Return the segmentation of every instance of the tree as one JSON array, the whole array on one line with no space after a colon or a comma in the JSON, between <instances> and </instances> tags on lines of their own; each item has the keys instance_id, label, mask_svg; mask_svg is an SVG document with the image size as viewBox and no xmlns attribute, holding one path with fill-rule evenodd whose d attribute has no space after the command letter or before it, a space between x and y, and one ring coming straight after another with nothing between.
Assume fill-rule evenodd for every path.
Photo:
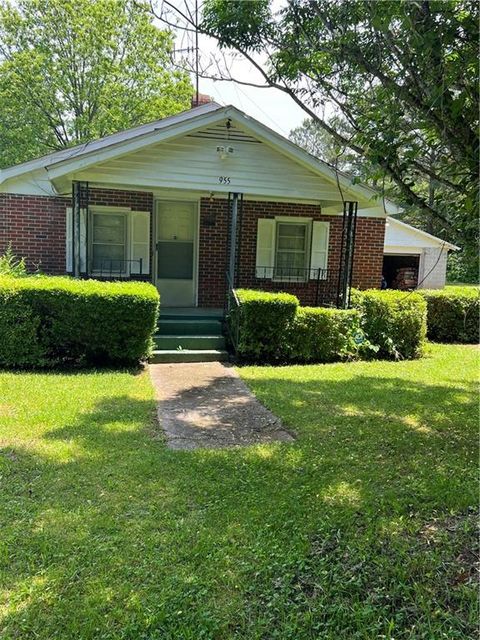
<instances>
[{"instance_id":1,"label":"tree","mask_svg":"<svg viewBox=\"0 0 480 640\"><path fill-rule=\"evenodd\" d=\"M475 272L478 243L477 205L478 141L478 0L398 0L394 2L379 2L372 0L290 0L283 9L274 13L268 0L245 2L241 0L206 0L200 30L217 39L223 51L238 52L255 67L264 85L276 87L289 95L321 128L346 149L365 158L370 179L394 188L401 201L418 212L426 220L434 220L440 231L465 248L471 272ZM323 115L333 111L348 124L349 134L336 130ZM177 9L185 23L192 25L191 14ZM214 74L219 79L229 79L228 68ZM435 185L433 197L427 186L432 180ZM174 11L175 7L169 0L162 1Z\"/></svg>"},{"instance_id":2,"label":"tree","mask_svg":"<svg viewBox=\"0 0 480 640\"><path fill-rule=\"evenodd\" d=\"M321 159L342 172L349 174L365 181L368 181L368 169L364 157L350 150L345 148L345 145L340 145L337 139L321 127L312 118L308 118L303 121L301 125L292 130L289 135L290 140L307 151L314 156ZM342 132L344 136L349 134L348 126L346 122L337 116L333 116L328 122L330 127L334 128L338 132Z\"/></svg>"},{"instance_id":3,"label":"tree","mask_svg":"<svg viewBox=\"0 0 480 640\"><path fill-rule=\"evenodd\" d=\"M16 2L3 2L0 7L0 166L7 166L38 155L96 138L188 108L193 90L187 73L173 68L170 58L173 44L171 34L154 26L148 6L137 0L20 0Z\"/></svg>"}]
</instances>

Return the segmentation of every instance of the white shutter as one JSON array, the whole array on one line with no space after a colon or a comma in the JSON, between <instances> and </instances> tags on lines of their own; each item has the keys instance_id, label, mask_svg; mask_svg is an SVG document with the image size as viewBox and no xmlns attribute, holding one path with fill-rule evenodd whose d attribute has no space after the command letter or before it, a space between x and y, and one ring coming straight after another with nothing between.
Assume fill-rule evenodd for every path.
<instances>
[{"instance_id":1,"label":"white shutter","mask_svg":"<svg viewBox=\"0 0 480 640\"><path fill-rule=\"evenodd\" d=\"M66 210L66 248L65 246L66 254L66 273L73 273L73 260L72 233L73 229L72 228L73 222L72 215L72 211L71 207L67 207Z\"/></svg>"},{"instance_id":2,"label":"white shutter","mask_svg":"<svg viewBox=\"0 0 480 640\"><path fill-rule=\"evenodd\" d=\"M80 211L80 273L86 273L87 271L86 259L87 249L87 228L86 211L83 207Z\"/></svg>"},{"instance_id":3,"label":"white shutter","mask_svg":"<svg viewBox=\"0 0 480 640\"><path fill-rule=\"evenodd\" d=\"M310 267L310 278L315 280L318 276L321 279L327 279L328 257L329 233L329 223L321 221L313 221L312 238L311 256Z\"/></svg>"},{"instance_id":4,"label":"white shutter","mask_svg":"<svg viewBox=\"0 0 480 640\"><path fill-rule=\"evenodd\" d=\"M256 278L272 278L275 258L274 252L275 242L275 219L258 219L257 230L256 266Z\"/></svg>"},{"instance_id":5,"label":"white shutter","mask_svg":"<svg viewBox=\"0 0 480 640\"><path fill-rule=\"evenodd\" d=\"M130 255L132 260L138 260L142 259L142 274L150 274L150 212L131 212ZM133 262L130 268L132 274L140 274L140 264Z\"/></svg>"}]
</instances>

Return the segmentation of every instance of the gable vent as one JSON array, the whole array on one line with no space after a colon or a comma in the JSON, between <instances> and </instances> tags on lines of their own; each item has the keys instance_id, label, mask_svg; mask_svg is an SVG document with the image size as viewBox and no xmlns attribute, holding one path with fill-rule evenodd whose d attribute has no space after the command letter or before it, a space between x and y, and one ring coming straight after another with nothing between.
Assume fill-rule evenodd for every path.
<instances>
[{"instance_id":1,"label":"gable vent","mask_svg":"<svg viewBox=\"0 0 480 640\"><path fill-rule=\"evenodd\" d=\"M227 141L227 130L224 124L219 124L187 135L189 136L186 137L219 140L223 142ZM228 141L233 142L237 141L249 143L262 144L260 141L239 129L232 124L228 132Z\"/></svg>"}]
</instances>

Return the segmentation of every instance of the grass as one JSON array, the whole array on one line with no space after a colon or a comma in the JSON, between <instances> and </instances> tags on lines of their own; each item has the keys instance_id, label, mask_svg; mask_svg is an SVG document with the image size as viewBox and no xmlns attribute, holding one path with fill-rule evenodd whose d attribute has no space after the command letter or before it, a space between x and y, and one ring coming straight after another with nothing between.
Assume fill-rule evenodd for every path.
<instances>
[{"instance_id":1,"label":"grass","mask_svg":"<svg viewBox=\"0 0 480 640\"><path fill-rule=\"evenodd\" d=\"M0 374L0 486L0 636L2 640L107 639L149 640L248 639L464 639L477 637L476 592L472 570L476 555L473 507L477 502L477 351L474 347L432 345L425 359L403 363L380 362L310 366L242 368L241 374L258 396L298 434L297 442L219 451L174 452L167 450L153 421L152 389L145 373L113 372Z\"/></svg>"}]
</instances>

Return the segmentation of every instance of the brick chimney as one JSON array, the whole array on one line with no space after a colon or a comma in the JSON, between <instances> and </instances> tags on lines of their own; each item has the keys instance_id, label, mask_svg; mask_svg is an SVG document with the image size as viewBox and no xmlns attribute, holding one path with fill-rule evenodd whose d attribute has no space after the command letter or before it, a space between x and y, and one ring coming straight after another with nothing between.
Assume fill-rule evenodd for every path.
<instances>
[{"instance_id":1,"label":"brick chimney","mask_svg":"<svg viewBox=\"0 0 480 640\"><path fill-rule=\"evenodd\" d=\"M205 94L199 93L198 96L196 95L193 96L191 102L191 108L193 108L213 102L213 98L212 97Z\"/></svg>"}]
</instances>

